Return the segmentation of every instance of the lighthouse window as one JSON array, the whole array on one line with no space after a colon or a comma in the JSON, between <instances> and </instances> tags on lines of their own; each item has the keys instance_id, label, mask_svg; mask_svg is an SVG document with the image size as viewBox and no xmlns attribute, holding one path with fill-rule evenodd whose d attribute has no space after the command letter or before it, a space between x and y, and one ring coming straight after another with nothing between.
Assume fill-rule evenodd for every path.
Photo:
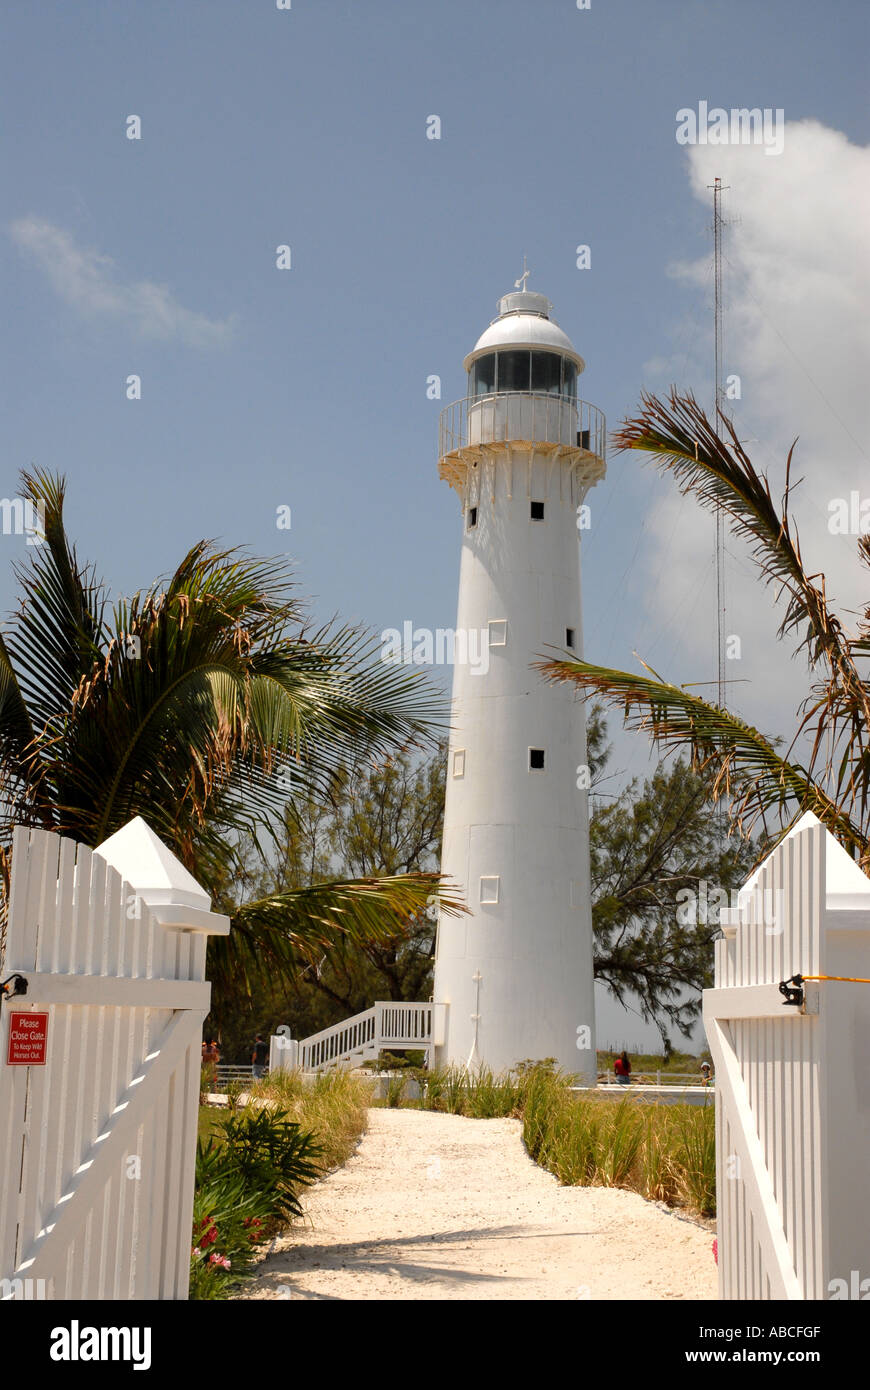
<instances>
[{"instance_id":1,"label":"lighthouse window","mask_svg":"<svg viewBox=\"0 0 870 1390\"><path fill-rule=\"evenodd\" d=\"M499 900L499 876L480 876L480 904L497 904Z\"/></svg>"},{"instance_id":2,"label":"lighthouse window","mask_svg":"<svg viewBox=\"0 0 870 1390\"><path fill-rule=\"evenodd\" d=\"M491 353L480 358L471 367L471 396L477 396L492 394L495 390L495 354Z\"/></svg>"},{"instance_id":3,"label":"lighthouse window","mask_svg":"<svg viewBox=\"0 0 870 1390\"><path fill-rule=\"evenodd\" d=\"M453 778L463 778L465 774L465 749L460 750L455 750L453 756Z\"/></svg>"},{"instance_id":4,"label":"lighthouse window","mask_svg":"<svg viewBox=\"0 0 870 1390\"><path fill-rule=\"evenodd\" d=\"M531 388L532 392L551 394L558 396L561 391L561 380L562 360L560 356L554 353L535 351L531 352Z\"/></svg>"},{"instance_id":5,"label":"lighthouse window","mask_svg":"<svg viewBox=\"0 0 870 1390\"><path fill-rule=\"evenodd\" d=\"M529 769L535 771L540 770L544 770L545 764L545 750L538 748L529 748Z\"/></svg>"},{"instance_id":6,"label":"lighthouse window","mask_svg":"<svg viewBox=\"0 0 870 1390\"><path fill-rule=\"evenodd\" d=\"M575 629L570 627L566 629L566 646L571 649L575 649Z\"/></svg>"},{"instance_id":7,"label":"lighthouse window","mask_svg":"<svg viewBox=\"0 0 870 1390\"><path fill-rule=\"evenodd\" d=\"M530 503L530 514L531 520L538 521L543 521L545 518L545 505L543 501L538 501L532 500Z\"/></svg>"},{"instance_id":8,"label":"lighthouse window","mask_svg":"<svg viewBox=\"0 0 870 1390\"><path fill-rule=\"evenodd\" d=\"M506 645L507 635L507 620L489 620L488 625L488 643L489 647Z\"/></svg>"},{"instance_id":9,"label":"lighthouse window","mask_svg":"<svg viewBox=\"0 0 870 1390\"><path fill-rule=\"evenodd\" d=\"M574 363L567 359L563 359L563 376L562 393L564 396L575 397L576 393L576 367Z\"/></svg>"},{"instance_id":10,"label":"lighthouse window","mask_svg":"<svg viewBox=\"0 0 870 1390\"><path fill-rule=\"evenodd\" d=\"M468 509L468 530L472 529L477 526L478 510L476 506Z\"/></svg>"},{"instance_id":11,"label":"lighthouse window","mask_svg":"<svg viewBox=\"0 0 870 1390\"><path fill-rule=\"evenodd\" d=\"M528 392L530 388L530 363L531 353L527 350L512 350L498 353L498 365L497 386L498 392Z\"/></svg>"}]
</instances>

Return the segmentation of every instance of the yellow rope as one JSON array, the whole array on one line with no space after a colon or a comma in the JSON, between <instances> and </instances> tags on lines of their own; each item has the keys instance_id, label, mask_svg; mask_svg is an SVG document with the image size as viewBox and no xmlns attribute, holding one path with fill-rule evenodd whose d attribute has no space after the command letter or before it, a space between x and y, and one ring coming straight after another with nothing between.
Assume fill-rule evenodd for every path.
<instances>
[{"instance_id":1,"label":"yellow rope","mask_svg":"<svg viewBox=\"0 0 870 1390\"><path fill-rule=\"evenodd\" d=\"M847 977L828 975L802 975L801 980L827 980L851 982L864 983L870 984L870 979L859 977Z\"/></svg>"}]
</instances>

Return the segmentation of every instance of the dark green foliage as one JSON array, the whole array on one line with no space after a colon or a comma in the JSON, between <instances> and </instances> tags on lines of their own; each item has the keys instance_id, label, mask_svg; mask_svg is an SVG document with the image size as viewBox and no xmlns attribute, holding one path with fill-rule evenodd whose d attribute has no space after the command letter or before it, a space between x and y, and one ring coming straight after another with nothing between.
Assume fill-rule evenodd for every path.
<instances>
[{"instance_id":1,"label":"dark green foliage","mask_svg":"<svg viewBox=\"0 0 870 1390\"><path fill-rule=\"evenodd\" d=\"M250 1271L256 1246L292 1217L302 1215L298 1192L321 1175L321 1146L282 1110L267 1108L231 1113L214 1123L207 1143L198 1140L192 1245L190 1297L196 1300L229 1298L232 1287Z\"/></svg>"},{"instance_id":2,"label":"dark green foliage","mask_svg":"<svg viewBox=\"0 0 870 1390\"><path fill-rule=\"evenodd\" d=\"M604 805L594 794L590 830L590 871L592 884L595 974L621 1003L633 994L645 1019L659 1024L666 1052L670 1046L664 1026L669 1023L687 1037L700 1011L699 990L712 984L713 942L720 928L717 918L682 924L678 915L681 890L690 890L700 898L699 886L702 882L728 895L743 883L755 858L754 849L738 839L725 836L712 805L709 781L680 760L669 768L661 765L641 784L634 780L613 802ZM606 765L607 754L598 750L598 771Z\"/></svg>"},{"instance_id":3,"label":"dark green foliage","mask_svg":"<svg viewBox=\"0 0 870 1390\"><path fill-rule=\"evenodd\" d=\"M219 1165L227 1174L240 1177L247 1189L269 1194L275 1216L288 1218L302 1214L297 1190L316 1180L322 1170L319 1162L321 1147L311 1134L303 1132L298 1124L290 1119L287 1111L265 1107L255 1110L229 1114L220 1124L222 1143L218 1151Z\"/></svg>"},{"instance_id":4,"label":"dark green foliage","mask_svg":"<svg viewBox=\"0 0 870 1390\"><path fill-rule=\"evenodd\" d=\"M223 1146L210 1141L205 1145L198 1143L197 1152L192 1241L190 1297L196 1300L225 1298L229 1296L229 1290L249 1273L255 1256L256 1245L263 1239L275 1221L275 1201L271 1191L250 1187L243 1176L227 1159Z\"/></svg>"},{"instance_id":5,"label":"dark green foliage","mask_svg":"<svg viewBox=\"0 0 870 1390\"><path fill-rule=\"evenodd\" d=\"M322 883L341 877L390 883L393 894L400 894L405 884L421 885L439 866L447 750L442 746L422 762L403 751L390 759L339 772L333 801L328 805L304 796L288 808L276 858L266 866L254 853L242 853L227 884L224 910L232 910L233 895L266 902L294 885L313 896ZM254 996L222 999L208 1026L220 1027L225 1058L248 1062L253 1031L273 1031L278 1022L289 1024L293 1037L304 1037L369 1007L375 999L419 1000L431 994L437 886L433 879L430 902L416 898L404 916L364 942L348 938L336 940L314 958L302 961L294 980L262 979Z\"/></svg>"}]
</instances>

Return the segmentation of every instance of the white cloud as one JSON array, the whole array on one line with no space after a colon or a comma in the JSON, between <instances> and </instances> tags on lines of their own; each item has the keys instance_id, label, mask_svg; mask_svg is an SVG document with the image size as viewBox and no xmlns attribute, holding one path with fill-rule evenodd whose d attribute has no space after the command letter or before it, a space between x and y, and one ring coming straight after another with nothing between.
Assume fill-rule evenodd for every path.
<instances>
[{"instance_id":1,"label":"white cloud","mask_svg":"<svg viewBox=\"0 0 870 1390\"><path fill-rule=\"evenodd\" d=\"M228 341L232 333L233 319L214 320L186 308L178 302L168 286L149 281L141 281L124 284L119 279L112 259L93 250L80 248L67 231L43 220L31 217L14 222L10 229L13 239L44 271L56 292L71 306L89 318L108 317L129 322L145 336L163 339L177 338L195 347L220 346Z\"/></svg>"},{"instance_id":2,"label":"white cloud","mask_svg":"<svg viewBox=\"0 0 870 1390\"><path fill-rule=\"evenodd\" d=\"M798 435L791 480L804 479L792 502L804 556L810 570L825 573L828 595L841 615L867 601L867 573L856 560L856 537L829 533L830 502L855 490L869 499L870 377L870 260L865 246L870 219L870 148L853 146L843 134L809 120L787 124L784 152L773 158L750 146L697 146L690 149L688 169L693 193L709 208L714 176L730 187L724 201L725 218L740 219L727 229L725 372L740 375L743 399L728 404L752 461L769 473L774 497L779 499L787 450ZM712 562L712 519L689 501L684 503L680 526L673 528L682 501L671 484L654 510L651 529L656 538L647 556L649 576L659 580L647 598L651 631L660 628L663 616L679 608L684 616L670 627L659 651L671 654L665 674L683 680L708 679L715 674L715 612L709 599L687 612L685 598L708 576ZM751 683L732 686L729 703L769 730L787 732L795 727L794 712L807 687L804 662L789 660L790 648L774 640L782 610L773 608L773 589L763 591L745 546L732 539L728 543L726 632L742 637L743 659L727 663L727 676ZM687 381L684 363L656 361L647 368L661 383ZM673 271L698 286L709 282L709 258ZM697 344L701 362L711 351L708 341ZM645 652L656 666L659 652Z\"/></svg>"}]
</instances>

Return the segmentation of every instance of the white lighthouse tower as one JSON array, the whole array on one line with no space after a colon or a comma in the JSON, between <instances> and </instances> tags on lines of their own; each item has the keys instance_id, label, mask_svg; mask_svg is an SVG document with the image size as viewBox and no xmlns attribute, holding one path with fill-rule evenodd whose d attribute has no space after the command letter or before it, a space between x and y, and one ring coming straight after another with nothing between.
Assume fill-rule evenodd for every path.
<instances>
[{"instance_id":1,"label":"white lighthouse tower","mask_svg":"<svg viewBox=\"0 0 870 1390\"><path fill-rule=\"evenodd\" d=\"M605 472L605 420L600 411L577 398L577 378L586 364L553 319L550 300L525 288L526 275L499 303L499 313L466 358L468 396L441 412L438 470L462 500L463 528L442 870L462 891L471 915L439 919L433 998L447 1009L438 1062L506 1069L525 1059L556 1058L560 1068L596 1080L584 709L572 686L547 684L530 665L537 657L581 652L580 538L584 495ZM483 633L485 660L462 659L479 648Z\"/></svg>"}]
</instances>

